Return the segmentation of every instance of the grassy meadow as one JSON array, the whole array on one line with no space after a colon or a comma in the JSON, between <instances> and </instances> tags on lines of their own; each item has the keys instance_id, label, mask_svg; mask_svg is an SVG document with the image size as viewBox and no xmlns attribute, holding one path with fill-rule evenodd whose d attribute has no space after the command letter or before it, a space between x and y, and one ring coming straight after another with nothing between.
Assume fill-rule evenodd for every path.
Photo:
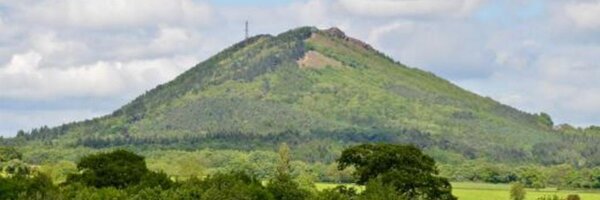
<instances>
[{"instance_id":1,"label":"grassy meadow","mask_svg":"<svg viewBox=\"0 0 600 200\"><path fill-rule=\"evenodd\" d=\"M492 184L484 183L462 182L453 182L453 194L458 197L459 200L509 200L509 194L510 184ZM594 190L558 190L555 188L546 188L544 189L537 190L531 189L527 189L526 199L534 200L545 195L557 195L562 198L563 198L570 194L578 194L582 200L600 200L600 191ZM318 190L333 188L340 184L328 183L318 183L316 185ZM346 184L344 185L354 187L360 192L364 187L353 184Z\"/></svg>"}]
</instances>

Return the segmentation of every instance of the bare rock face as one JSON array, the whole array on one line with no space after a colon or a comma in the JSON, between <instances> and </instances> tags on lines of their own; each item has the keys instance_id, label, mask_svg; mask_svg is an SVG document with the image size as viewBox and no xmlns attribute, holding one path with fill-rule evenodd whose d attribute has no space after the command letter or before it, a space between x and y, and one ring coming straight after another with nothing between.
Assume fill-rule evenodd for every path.
<instances>
[{"instance_id":1,"label":"bare rock face","mask_svg":"<svg viewBox=\"0 0 600 200\"><path fill-rule=\"evenodd\" d=\"M325 32L330 35L336 37L343 39L347 39L347 37L344 32L340 30L340 29L336 27L331 27L333 28L330 28L324 31Z\"/></svg>"},{"instance_id":2,"label":"bare rock face","mask_svg":"<svg viewBox=\"0 0 600 200\"><path fill-rule=\"evenodd\" d=\"M357 39L346 36L346 35L343 31L336 27L333 27L323 31L327 34L331 36L339 38L354 44L359 46L365 49L370 50L374 50L370 45L363 42Z\"/></svg>"}]
</instances>

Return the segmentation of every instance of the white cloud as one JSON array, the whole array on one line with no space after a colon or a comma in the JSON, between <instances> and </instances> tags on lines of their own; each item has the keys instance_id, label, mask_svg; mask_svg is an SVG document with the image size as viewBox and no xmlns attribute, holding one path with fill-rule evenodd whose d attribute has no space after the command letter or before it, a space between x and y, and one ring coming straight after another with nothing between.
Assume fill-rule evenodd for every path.
<instances>
[{"instance_id":1,"label":"white cloud","mask_svg":"<svg viewBox=\"0 0 600 200\"><path fill-rule=\"evenodd\" d=\"M371 0L367 1L361 0L338 0L339 4L350 12L356 14L371 16L385 17L388 16L464 16L468 14L482 2L481 0Z\"/></svg>"},{"instance_id":2,"label":"white cloud","mask_svg":"<svg viewBox=\"0 0 600 200\"><path fill-rule=\"evenodd\" d=\"M20 16L32 23L41 23L52 25L81 27L102 28L107 28L116 27L127 28L165 23L178 24L182 23L195 24L204 24L210 22L212 10L208 4L196 1L188 0L133 0L129 1L121 0L90 0L86 1L76 0L46 0L45 1L18 3L13 4L21 12Z\"/></svg>"},{"instance_id":3,"label":"white cloud","mask_svg":"<svg viewBox=\"0 0 600 200\"><path fill-rule=\"evenodd\" d=\"M4 74L8 75L27 74L34 74L42 58L40 54L36 52L30 52L23 54L13 55L11 60L9 64L3 70Z\"/></svg>"},{"instance_id":4,"label":"white cloud","mask_svg":"<svg viewBox=\"0 0 600 200\"><path fill-rule=\"evenodd\" d=\"M68 40L61 38L59 38L55 32L48 32L44 33L33 33L28 39L28 46L33 50L42 55L45 63L41 63L42 66L61 67L65 65L73 64L77 61L82 60L85 55L90 53L90 50L86 43L80 41L72 40Z\"/></svg>"},{"instance_id":5,"label":"white cloud","mask_svg":"<svg viewBox=\"0 0 600 200\"><path fill-rule=\"evenodd\" d=\"M293 4L289 7L288 14L291 13L297 12L299 21L303 24L310 24L316 26L329 26L330 21L326 19L331 16L330 4L326 1L318 0L310 0L307 2Z\"/></svg>"},{"instance_id":6,"label":"white cloud","mask_svg":"<svg viewBox=\"0 0 600 200\"><path fill-rule=\"evenodd\" d=\"M383 51L387 54L391 55L401 62L410 66L417 67L435 72L447 78L456 79L475 78L489 75L494 66L485 65L493 58L493 54L485 48L484 36L476 31L477 27L472 24L460 22L419 22L400 20L392 23L374 27L367 29L369 32L367 39L374 47Z\"/></svg>"},{"instance_id":7,"label":"white cloud","mask_svg":"<svg viewBox=\"0 0 600 200\"><path fill-rule=\"evenodd\" d=\"M30 42L32 47L37 51L45 55L54 54L63 54L62 56L78 52L85 51L87 49L86 45L78 42L72 41L65 41L58 38L54 32L50 32L45 34L35 34L31 37Z\"/></svg>"},{"instance_id":8,"label":"white cloud","mask_svg":"<svg viewBox=\"0 0 600 200\"><path fill-rule=\"evenodd\" d=\"M180 46L185 46L191 38L188 32L183 29L179 28L160 28L158 35L158 37L153 40L150 44L150 48L159 49L159 51L166 52L172 51Z\"/></svg>"},{"instance_id":9,"label":"white cloud","mask_svg":"<svg viewBox=\"0 0 600 200\"><path fill-rule=\"evenodd\" d=\"M569 45L551 48L545 47L537 50L537 56L530 57L524 67L514 68L501 63L501 69L495 70L494 76L478 83L483 89L482 93L489 94L504 103L532 112L539 112L544 111L549 113L560 123L568 122L577 125L583 125L598 124L596 117L600 111L600 80L596 79L600 76L600 65L595 61L600 51L600 47L592 47L585 45ZM502 50L517 54L520 50Z\"/></svg>"},{"instance_id":10,"label":"white cloud","mask_svg":"<svg viewBox=\"0 0 600 200\"><path fill-rule=\"evenodd\" d=\"M27 53L14 55L9 63L0 70L0 98L19 99L48 99L64 97L105 97L125 94L150 88L174 78L177 75L197 62L194 58L186 57L178 57L147 60L136 60L123 62L119 61L106 62L102 61L87 65L64 68L42 68L38 65L43 58L39 53L33 51Z\"/></svg>"},{"instance_id":11,"label":"white cloud","mask_svg":"<svg viewBox=\"0 0 600 200\"><path fill-rule=\"evenodd\" d=\"M377 27L371 30L366 41L372 44L379 44L382 37L386 35L386 34L395 33L393 32L409 33L415 29L415 23L411 21L403 21L399 22L395 22L390 24Z\"/></svg>"},{"instance_id":12,"label":"white cloud","mask_svg":"<svg viewBox=\"0 0 600 200\"><path fill-rule=\"evenodd\" d=\"M567 16L578 26L584 28L589 28L593 29L600 28L600 1L586 1L584 2L574 2L566 5L564 9Z\"/></svg>"}]
</instances>

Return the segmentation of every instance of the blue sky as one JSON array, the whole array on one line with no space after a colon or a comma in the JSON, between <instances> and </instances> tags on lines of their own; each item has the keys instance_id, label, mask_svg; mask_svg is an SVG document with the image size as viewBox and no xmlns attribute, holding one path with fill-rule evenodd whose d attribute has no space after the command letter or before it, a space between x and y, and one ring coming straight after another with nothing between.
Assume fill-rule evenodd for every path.
<instances>
[{"instance_id":1,"label":"blue sky","mask_svg":"<svg viewBox=\"0 0 600 200\"><path fill-rule=\"evenodd\" d=\"M349 35L365 41L403 63L435 73L467 89L528 112L549 112L557 122L585 126L600 123L600 61L600 0L545 1L541 0L273 0L252 1L232 0L157 0L135 1L111 0L22 0L18 1L0 0L0 135L12 136L19 130L92 118L110 113L143 92L170 80L190 67L243 38L243 21L250 20L250 34L268 33L275 34L300 26L310 25L322 28L339 27Z\"/></svg>"}]
</instances>

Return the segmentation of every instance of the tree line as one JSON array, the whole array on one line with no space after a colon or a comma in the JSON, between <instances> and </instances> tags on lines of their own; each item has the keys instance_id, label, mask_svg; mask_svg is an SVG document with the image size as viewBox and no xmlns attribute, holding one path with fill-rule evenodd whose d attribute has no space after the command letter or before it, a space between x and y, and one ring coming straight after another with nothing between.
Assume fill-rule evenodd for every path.
<instances>
[{"instance_id":1,"label":"tree line","mask_svg":"<svg viewBox=\"0 0 600 200\"><path fill-rule=\"evenodd\" d=\"M304 183L291 177L290 148L284 143L279 147L277 165L274 178L262 180L255 175L240 171L231 171L212 174L202 177L192 177L185 179L174 179L165 173L148 169L144 157L123 149L93 154L82 157L77 164L77 171L71 173L63 183L55 186L49 176L36 170L4 173L0 178L0 199L212 199L301 200L357 199L361 200L390 199L428 199L451 200L457 199L451 193L451 186L446 178L440 177L434 160L421 152L419 148L408 145L374 144L364 144L345 149L337 161L339 171L352 166L355 170L356 184L365 186L364 191L359 192L355 187L339 186L335 188L317 191L313 183ZM21 159L22 155L8 148L3 148L2 162Z\"/></svg>"}]
</instances>

